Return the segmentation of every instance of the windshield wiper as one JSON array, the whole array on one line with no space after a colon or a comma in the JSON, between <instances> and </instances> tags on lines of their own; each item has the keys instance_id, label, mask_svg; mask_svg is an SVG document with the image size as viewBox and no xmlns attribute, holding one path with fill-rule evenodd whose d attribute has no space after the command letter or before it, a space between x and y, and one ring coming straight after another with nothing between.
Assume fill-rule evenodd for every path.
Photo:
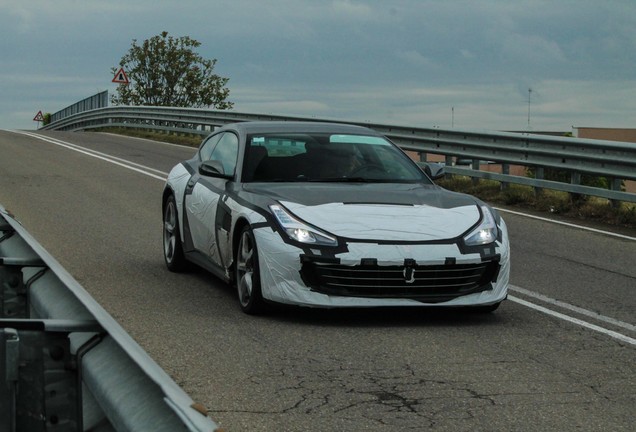
<instances>
[{"instance_id":1,"label":"windshield wiper","mask_svg":"<svg viewBox=\"0 0 636 432\"><path fill-rule=\"evenodd\" d=\"M360 177L332 177L330 178L318 178L308 180L311 182L341 182L345 183L349 182L368 183L382 183L388 181L384 179L376 179Z\"/></svg>"},{"instance_id":2,"label":"windshield wiper","mask_svg":"<svg viewBox=\"0 0 636 432\"><path fill-rule=\"evenodd\" d=\"M304 182L308 181L306 177L301 177L299 178L280 178L266 179L262 179L252 180L252 182L262 182L281 183L289 183L300 182Z\"/></svg>"}]
</instances>

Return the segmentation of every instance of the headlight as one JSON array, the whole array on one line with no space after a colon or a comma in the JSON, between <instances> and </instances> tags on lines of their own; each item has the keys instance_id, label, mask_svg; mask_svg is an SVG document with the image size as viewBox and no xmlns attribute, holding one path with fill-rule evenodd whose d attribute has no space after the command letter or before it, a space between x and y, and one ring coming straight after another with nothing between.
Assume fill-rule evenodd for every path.
<instances>
[{"instance_id":1,"label":"headlight","mask_svg":"<svg viewBox=\"0 0 636 432\"><path fill-rule=\"evenodd\" d=\"M278 222L290 238L299 242L308 244L336 246L337 244L337 240L331 236L296 219L281 206L277 205L270 205L269 207Z\"/></svg>"},{"instance_id":2,"label":"headlight","mask_svg":"<svg viewBox=\"0 0 636 432\"><path fill-rule=\"evenodd\" d=\"M491 243L495 241L498 233L498 229L493 214L487 206L481 206L481 210L483 215L481 222L477 227L464 237L464 241L466 245L471 246L483 245Z\"/></svg>"}]
</instances>

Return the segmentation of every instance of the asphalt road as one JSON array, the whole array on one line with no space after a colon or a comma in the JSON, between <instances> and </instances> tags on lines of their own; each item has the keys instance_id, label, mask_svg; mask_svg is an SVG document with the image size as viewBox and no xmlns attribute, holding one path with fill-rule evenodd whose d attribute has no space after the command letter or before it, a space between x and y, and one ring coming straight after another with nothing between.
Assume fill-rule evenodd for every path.
<instances>
[{"instance_id":1,"label":"asphalt road","mask_svg":"<svg viewBox=\"0 0 636 432\"><path fill-rule=\"evenodd\" d=\"M636 232L622 232L622 238L503 212L512 239L512 297L494 314L482 315L426 310L325 310L285 309L258 318L241 314L233 290L201 270L179 276L166 270L161 251L161 194L166 174L172 165L194 154L194 149L103 134L47 132L47 136L119 158L115 161L15 132L0 131L0 203L15 214L27 229L194 399L207 407L212 418L228 431L410 431L429 430L444 431L633 430L636 392ZM140 165L124 168L124 160Z\"/></svg>"}]
</instances>

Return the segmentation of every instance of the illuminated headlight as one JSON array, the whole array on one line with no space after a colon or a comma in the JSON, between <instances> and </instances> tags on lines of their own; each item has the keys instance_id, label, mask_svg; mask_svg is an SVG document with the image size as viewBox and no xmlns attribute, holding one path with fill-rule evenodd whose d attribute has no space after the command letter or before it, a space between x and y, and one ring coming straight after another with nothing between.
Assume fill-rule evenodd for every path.
<instances>
[{"instance_id":1,"label":"illuminated headlight","mask_svg":"<svg viewBox=\"0 0 636 432\"><path fill-rule=\"evenodd\" d=\"M298 220L291 215L282 207L278 205L269 205L270 209L278 222L290 238L299 242L308 244L336 246L337 244L337 240L331 236Z\"/></svg>"},{"instance_id":2,"label":"illuminated headlight","mask_svg":"<svg viewBox=\"0 0 636 432\"><path fill-rule=\"evenodd\" d=\"M498 229L493 215L489 208L485 206L481 206L483 217L480 224L473 230L463 238L466 245L471 246L483 245L491 243L495 241L498 233Z\"/></svg>"}]
</instances>

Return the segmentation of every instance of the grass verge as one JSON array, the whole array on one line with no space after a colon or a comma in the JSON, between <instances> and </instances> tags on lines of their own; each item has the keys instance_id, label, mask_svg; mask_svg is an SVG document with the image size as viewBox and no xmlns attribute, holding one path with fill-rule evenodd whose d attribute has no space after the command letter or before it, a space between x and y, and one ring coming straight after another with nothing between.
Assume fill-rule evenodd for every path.
<instances>
[{"instance_id":1,"label":"grass verge","mask_svg":"<svg viewBox=\"0 0 636 432\"><path fill-rule=\"evenodd\" d=\"M454 175L437 181L439 185L449 190L471 194L487 202L560 215L573 219L593 221L630 228L636 228L636 203L621 202L616 206L612 206L608 199L584 196L579 198L573 198L570 193L545 189L539 194L535 194L534 188L528 186L509 184L507 188L502 189L500 182L489 180L481 180L475 184L471 177Z\"/></svg>"}]
</instances>

